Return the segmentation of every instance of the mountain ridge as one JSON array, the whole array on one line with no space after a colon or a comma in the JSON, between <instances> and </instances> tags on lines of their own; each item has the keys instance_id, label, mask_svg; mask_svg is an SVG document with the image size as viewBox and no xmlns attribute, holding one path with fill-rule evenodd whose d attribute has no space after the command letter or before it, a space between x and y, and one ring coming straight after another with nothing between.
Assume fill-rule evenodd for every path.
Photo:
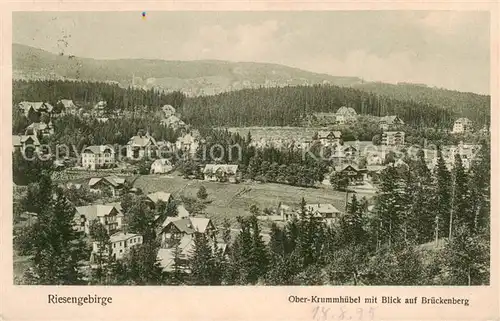
<instances>
[{"instance_id":1,"label":"mountain ridge","mask_svg":"<svg viewBox=\"0 0 500 321\"><path fill-rule=\"evenodd\" d=\"M192 95L207 94L216 94L222 92L247 88L301 85L328 84L346 86L362 83L362 79L355 77L341 77L307 71L297 68L272 63L238 62L219 60L194 60L190 61L151 59L103 59L85 58L62 54L58 55L38 48L13 43L13 79L57 79L112 82L116 82L125 87L133 85L149 89L154 88L173 91L178 90Z\"/></svg>"}]
</instances>

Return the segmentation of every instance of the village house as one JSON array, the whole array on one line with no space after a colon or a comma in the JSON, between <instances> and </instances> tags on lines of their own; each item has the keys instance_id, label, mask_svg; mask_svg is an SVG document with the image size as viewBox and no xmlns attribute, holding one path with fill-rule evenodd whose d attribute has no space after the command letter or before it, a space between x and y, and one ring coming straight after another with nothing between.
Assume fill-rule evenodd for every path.
<instances>
[{"instance_id":1,"label":"village house","mask_svg":"<svg viewBox=\"0 0 500 321\"><path fill-rule=\"evenodd\" d=\"M150 202L152 207L153 207L160 201L164 202L168 204L172 199L172 195L169 193L164 192L162 191L158 191L160 192L151 193L147 195L148 202L149 200Z\"/></svg>"},{"instance_id":2,"label":"village house","mask_svg":"<svg viewBox=\"0 0 500 321\"><path fill-rule=\"evenodd\" d=\"M354 122L357 118L357 114L355 110L351 107L349 107L341 106L337 111L335 115L336 121L337 124L341 124L342 125L347 123Z\"/></svg>"},{"instance_id":3,"label":"village house","mask_svg":"<svg viewBox=\"0 0 500 321\"><path fill-rule=\"evenodd\" d=\"M47 124L42 122L36 122L31 124L26 128L25 134L28 135L34 135L39 137L48 136L54 134L54 129L51 121Z\"/></svg>"},{"instance_id":4,"label":"village house","mask_svg":"<svg viewBox=\"0 0 500 321\"><path fill-rule=\"evenodd\" d=\"M350 184L355 184L360 183L362 182L364 178L364 174L365 174L367 170L358 168L356 165L352 164L348 164L341 166L336 166L335 171L344 175L348 178Z\"/></svg>"},{"instance_id":5,"label":"village house","mask_svg":"<svg viewBox=\"0 0 500 321\"><path fill-rule=\"evenodd\" d=\"M162 108L163 115L165 119L176 114L176 110L173 106L169 105L164 105Z\"/></svg>"},{"instance_id":6,"label":"village house","mask_svg":"<svg viewBox=\"0 0 500 321\"><path fill-rule=\"evenodd\" d=\"M91 178L89 182L89 187L92 192L101 193L105 193L109 192L113 197L120 195L121 191L124 187L125 179L114 176L109 176L107 177Z\"/></svg>"},{"instance_id":7,"label":"village house","mask_svg":"<svg viewBox=\"0 0 500 321\"><path fill-rule=\"evenodd\" d=\"M163 159L158 159L153 162L150 169L150 173L153 174L161 174L170 173L173 169L173 167L169 159L161 158Z\"/></svg>"},{"instance_id":8,"label":"village house","mask_svg":"<svg viewBox=\"0 0 500 321\"><path fill-rule=\"evenodd\" d=\"M325 204L317 203L315 204L306 204L305 208L315 219L322 220L326 221L328 223L332 223L337 221L340 217L341 212L331 204Z\"/></svg>"},{"instance_id":9,"label":"village house","mask_svg":"<svg viewBox=\"0 0 500 321\"><path fill-rule=\"evenodd\" d=\"M378 153L371 153L366 156L367 164L368 165L381 165L383 162L383 160Z\"/></svg>"},{"instance_id":10,"label":"village house","mask_svg":"<svg viewBox=\"0 0 500 321\"><path fill-rule=\"evenodd\" d=\"M388 131L396 128L401 125L404 125L404 121L396 115L391 115L393 116L384 116L380 118L379 123L380 128L384 131Z\"/></svg>"},{"instance_id":11,"label":"village house","mask_svg":"<svg viewBox=\"0 0 500 321\"><path fill-rule=\"evenodd\" d=\"M21 152L25 152L28 147L34 152L38 153L40 150L40 143L37 137L33 135L13 135L12 138L13 152L17 150L20 150Z\"/></svg>"},{"instance_id":12,"label":"village house","mask_svg":"<svg viewBox=\"0 0 500 321\"><path fill-rule=\"evenodd\" d=\"M108 233L112 233L122 228L124 215L121 210L121 206L117 206L114 202L110 204L99 204L75 207L74 226L75 230L82 232L88 235L90 232L90 225L92 221L97 220L104 226Z\"/></svg>"},{"instance_id":13,"label":"village house","mask_svg":"<svg viewBox=\"0 0 500 321\"><path fill-rule=\"evenodd\" d=\"M96 115L103 115L107 107L107 102L105 101L100 101L94 105L93 112Z\"/></svg>"},{"instance_id":14,"label":"village house","mask_svg":"<svg viewBox=\"0 0 500 321\"><path fill-rule=\"evenodd\" d=\"M335 145L340 144L341 139L342 135L340 131L318 131L317 136L317 138L323 146L331 146Z\"/></svg>"},{"instance_id":15,"label":"village house","mask_svg":"<svg viewBox=\"0 0 500 321\"><path fill-rule=\"evenodd\" d=\"M85 168L95 170L101 168L109 168L115 165L115 152L113 147L109 145L95 145L86 147L82 152L81 158L82 162L82 167Z\"/></svg>"},{"instance_id":16,"label":"village house","mask_svg":"<svg viewBox=\"0 0 500 321\"><path fill-rule=\"evenodd\" d=\"M455 134L461 134L471 132L473 131L472 122L472 121L467 118L458 118L454 123L452 133Z\"/></svg>"},{"instance_id":17,"label":"village house","mask_svg":"<svg viewBox=\"0 0 500 321\"><path fill-rule=\"evenodd\" d=\"M218 164L207 164L203 171L205 181L212 181L223 182L238 183L239 179L238 165Z\"/></svg>"},{"instance_id":18,"label":"village house","mask_svg":"<svg viewBox=\"0 0 500 321\"><path fill-rule=\"evenodd\" d=\"M158 234L162 248L168 248L180 240L187 235L192 235L195 233L202 233L211 238L215 236L216 227L209 218L199 217L179 217L175 218L167 217L164 222L163 222Z\"/></svg>"},{"instance_id":19,"label":"village house","mask_svg":"<svg viewBox=\"0 0 500 321\"><path fill-rule=\"evenodd\" d=\"M400 145L404 145L405 141L405 132L399 131L387 131L382 133L381 141L382 145L395 146Z\"/></svg>"},{"instance_id":20,"label":"village house","mask_svg":"<svg viewBox=\"0 0 500 321\"><path fill-rule=\"evenodd\" d=\"M351 145L345 145L343 149L343 153L347 159L353 159L359 156L359 154L358 149Z\"/></svg>"},{"instance_id":21,"label":"village house","mask_svg":"<svg viewBox=\"0 0 500 321\"><path fill-rule=\"evenodd\" d=\"M109 252L114 259L118 260L122 259L129 251L132 247L140 245L143 243L143 237L140 235L132 233L119 232L110 236L109 241L110 241L108 249L101 248L102 246L100 242L94 241L92 245L92 249L90 261L91 265L95 266L96 258L99 254L106 258Z\"/></svg>"},{"instance_id":22,"label":"village house","mask_svg":"<svg viewBox=\"0 0 500 321\"><path fill-rule=\"evenodd\" d=\"M150 136L148 132L144 134L140 131L137 135L132 137L127 144L127 157L131 159L140 159L144 157L151 157L155 155L158 147L155 139L151 136Z\"/></svg>"},{"instance_id":23,"label":"village house","mask_svg":"<svg viewBox=\"0 0 500 321\"><path fill-rule=\"evenodd\" d=\"M174 115L171 115L164 119L163 119L160 121L163 126L169 127L174 129L178 129L186 127L186 125L181 119Z\"/></svg>"},{"instance_id":24,"label":"village house","mask_svg":"<svg viewBox=\"0 0 500 321\"><path fill-rule=\"evenodd\" d=\"M51 104L44 102L33 102L23 101L18 104L19 109L23 112L25 116L29 119L35 115L40 116L41 112L50 114L53 110L53 106Z\"/></svg>"},{"instance_id":25,"label":"village house","mask_svg":"<svg viewBox=\"0 0 500 321\"><path fill-rule=\"evenodd\" d=\"M74 104L73 100L66 99L62 99L57 102L57 107L61 110L60 114L70 114L74 115L78 113L78 107Z\"/></svg>"},{"instance_id":26,"label":"village house","mask_svg":"<svg viewBox=\"0 0 500 321\"><path fill-rule=\"evenodd\" d=\"M196 152L198 148L199 144L193 135L189 134L187 134L183 136L178 138L176 142L176 148L181 151L190 155L194 155Z\"/></svg>"}]
</instances>

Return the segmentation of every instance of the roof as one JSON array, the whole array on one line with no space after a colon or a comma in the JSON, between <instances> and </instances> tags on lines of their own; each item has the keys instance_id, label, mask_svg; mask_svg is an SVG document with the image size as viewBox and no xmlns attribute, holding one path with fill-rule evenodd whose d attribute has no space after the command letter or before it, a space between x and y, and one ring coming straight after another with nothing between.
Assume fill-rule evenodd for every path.
<instances>
[{"instance_id":1,"label":"roof","mask_svg":"<svg viewBox=\"0 0 500 321\"><path fill-rule=\"evenodd\" d=\"M382 134L385 135L383 134L388 135L394 135L398 134L405 135L405 132L401 131L386 131Z\"/></svg>"},{"instance_id":2,"label":"roof","mask_svg":"<svg viewBox=\"0 0 500 321\"><path fill-rule=\"evenodd\" d=\"M188 217L190 216L189 212L188 212L184 206L185 205L178 205L177 208L178 215L177 216L181 218Z\"/></svg>"},{"instance_id":3,"label":"roof","mask_svg":"<svg viewBox=\"0 0 500 321\"><path fill-rule=\"evenodd\" d=\"M26 142L27 140L31 138L33 140L33 144L36 145L40 145L40 144L37 137L34 135L12 135L12 140L13 146L20 146Z\"/></svg>"},{"instance_id":4,"label":"roof","mask_svg":"<svg viewBox=\"0 0 500 321\"><path fill-rule=\"evenodd\" d=\"M152 164L152 166L156 166L163 165L161 166L171 165L171 163L169 159L163 158L161 159L156 159Z\"/></svg>"},{"instance_id":5,"label":"roof","mask_svg":"<svg viewBox=\"0 0 500 321\"><path fill-rule=\"evenodd\" d=\"M465 117L462 117L458 119L454 122L457 123L471 123L473 122L469 119Z\"/></svg>"},{"instance_id":6,"label":"roof","mask_svg":"<svg viewBox=\"0 0 500 321\"><path fill-rule=\"evenodd\" d=\"M170 105L166 104L168 105L164 105L162 108L162 111L167 112L175 113L176 111L174 107Z\"/></svg>"},{"instance_id":7,"label":"roof","mask_svg":"<svg viewBox=\"0 0 500 321\"><path fill-rule=\"evenodd\" d=\"M99 217L109 216L114 208L118 213L118 215L123 215L121 211L121 210L110 204L102 205L104 204L96 204L94 205L83 206L77 207L75 208L78 214L80 215L84 215L88 220L92 220L97 218Z\"/></svg>"},{"instance_id":8,"label":"roof","mask_svg":"<svg viewBox=\"0 0 500 321\"><path fill-rule=\"evenodd\" d=\"M114 176L109 176L107 177L91 178L89 182L89 186L92 186L96 184L101 181L103 181L107 182L115 187L116 187L125 183L125 179Z\"/></svg>"},{"instance_id":9,"label":"roof","mask_svg":"<svg viewBox=\"0 0 500 321\"><path fill-rule=\"evenodd\" d=\"M345 115L357 115L356 111L351 107L347 107L343 106L339 108L336 113L338 114Z\"/></svg>"},{"instance_id":10,"label":"roof","mask_svg":"<svg viewBox=\"0 0 500 321\"><path fill-rule=\"evenodd\" d=\"M394 124L396 120L399 120L403 125L404 123L399 117L395 115L390 115L392 116L385 116L381 117L379 121L382 122L384 122L388 124Z\"/></svg>"},{"instance_id":11,"label":"roof","mask_svg":"<svg viewBox=\"0 0 500 321\"><path fill-rule=\"evenodd\" d=\"M94 108L98 108L99 109L103 108L107 106L107 102L105 101L99 101L98 103L94 105Z\"/></svg>"},{"instance_id":12,"label":"roof","mask_svg":"<svg viewBox=\"0 0 500 321\"><path fill-rule=\"evenodd\" d=\"M117 232L119 233L114 234L110 236L110 242L115 243L113 242L118 242L127 240L134 237L139 236L141 236L137 234L131 233Z\"/></svg>"},{"instance_id":13,"label":"roof","mask_svg":"<svg viewBox=\"0 0 500 321\"><path fill-rule=\"evenodd\" d=\"M323 214L339 213L341 212L337 209L331 204L306 204L306 209L307 209L312 212L317 212Z\"/></svg>"},{"instance_id":14,"label":"roof","mask_svg":"<svg viewBox=\"0 0 500 321\"><path fill-rule=\"evenodd\" d=\"M188 218L182 218L173 221L169 224L173 224L180 232L187 234L192 234L196 231L190 219Z\"/></svg>"},{"instance_id":15,"label":"roof","mask_svg":"<svg viewBox=\"0 0 500 321\"><path fill-rule=\"evenodd\" d=\"M190 134L187 134L182 137L179 137L178 140L180 142L183 144L191 144L195 142L195 138Z\"/></svg>"},{"instance_id":16,"label":"roof","mask_svg":"<svg viewBox=\"0 0 500 321\"><path fill-rule=\"evenodd\" d=\"M158 250L157 257L164 271L170 271L173 269L174 261L175 256L174 255L175 248L171 248L167 249L162 248ZM180 250L180 254L185 257L188 257L191 253L194 247L194 240L192 235L186 235L181 238L178 247Z\"/></svg>"},{"instance_id":17,"label":"roof","mask_svg":"<svg viewBox=\"0 0 500 321\"><path fill-rule=\"evenodd\" d=\"M94 154L98 154L102 153L107 149L111 149L112 152L114 152L113 146L107 145L93 145L85 148L82 153L90 152Z\"/></svg>"},{"instance_id":18,"label":"roof","mask_svg":"<svg viewBox=\"0 0 500 321\"><path fill-rule=\"evenodd\" d=\"M329 136L329 135L333 135L336 138L341 138L342 135L340 131L318 131L318 137L321 138L325 138Z\"/></svg>"},{"instance_id":19,"label":"roof","mask_svg":"<svg viewBox=\"0 0 500 321\"><path fill-rule=\"evenodd\" d=\"M147 196L153 203L157 203L159 201L168 202L170 199L172 194L160 191L158 192L152 193L147 195Z\"/></svg>"},{"instance_id":20,"label":"roof","mask_svg":"<svg viewBox=\"0 0 500 321\"><path fill-rule=\"evenodd\" d=\"M192 225L196 231L201 233L205 233L207 228L210 223L210 219L206 218L198 217L192 217L190 218Z\"/></svg>"},{"instance_id":21,"label":"roof","mask_svg":"<svg viewBox=\"0 0 500 321\"><path fill-rule=\"evenodd\" d=\"M162 248L158 250L157 257L164 271L172 271L174 267L174 260L175 256L174 255L175 247L167 249ZM195 244L193 235L184 235L181 239L178 245L180 252L181 257L185 259L189 257L194 249ZM222 243L217 243L217 248L225 253L228 244Z\"/></svg>"},{"instance_id":22,"label":"roof","mask_svg":"<svg viewBox=\"0 0 500 321\"><path fill-rule=\"evenodd\" d=\"M29 110L31 108L37 111L42 108L48 109L47 110L48 112L52 111L53 107L53 106L47 103L41 102L34 102L22 101L24 102L20 102L18 106L25 111Z\"/></svg>"},{"instance_id":23,"label":"roof","mask_svg":"<svg viewBox=\"0 0 500 321\"><path fill-rule=\"evenodd\" d=\"M153 137L148 134L141 136L137 135L132 137L129 141L128 144L129 145L137 147L145 147L151 145L157 145L156 142L156 141Z\"/></svg>"},{"instance_id":24,"label":"roof","mask_svg":"<svg viewBox=\"0 0 500 321\"><path fill-rule=\"evenodd\" d=\"M207 164L205 167L203 172L205 173L209 173L209 172L213 173L219 170L221 170L227 173L231 173L234 174L236 173L238 169L238 165L220 164Z\"/></svg>"},{"instance_id":25,"label":"roof","mask_svg":"<svg viewBox=\"0 0 500 321\"><path fill-rule=\"evenodd\" d=\"M387 166L381 165L367 165L366 168L368 171L377 172L381 171Z\"/></svg>"},{"instance_id":26,"label":"roof","mask_svg":"<svg viewBox=\"0 0 500 321\"><path fill-rule=\"evenodd\" d=\"M360 170L357 165L351 164L346 164L342 166L338 166L334 169L336 169L336 171L343 171L349 168L350 167L356 171L360 171Z\"/></svg>"},{"instance_id":27,"label":"roof","mask_svg":"<svg viewBox=\"0 0 500 321\"><path fill-rule=\"evenodd\" d=\"M29 129L44 130L48 128L48 125L42 122L35 122L31 124L26 128Z\"/></svg>"},{"instance_id":28,"label":"roof","mask_svg":"<svg viewBox=\"0 0 500 321\"><path fill-rule=\"evenodd\" d=\"M357 151L357 150L353 145L346 145L343 150L345 151L351 149L355 150L353 151Z\"/></svg>"},{"instance_id":29,"label":"roof","mask_svg":"<svg viewBox=\"0 0 500 321\"><path fill-rule=\"evenodd\" d=\"M161 123L165 125L175 125L173 124L181 125L185 125L185 124L181 119L174 115L171 115L165 119L161 120Z\"/></svg>"},{"instance_id":30,"label":"roof","mask_svg":"<svg viewBox=\"0 0 500 321\"><path fill-rule=\"evenodd\" d=\"M62 99L57 102L60 103L65 107L63 108L76 108L76 106L72 100L66 99Z\"/></svg>"}]
</instances>

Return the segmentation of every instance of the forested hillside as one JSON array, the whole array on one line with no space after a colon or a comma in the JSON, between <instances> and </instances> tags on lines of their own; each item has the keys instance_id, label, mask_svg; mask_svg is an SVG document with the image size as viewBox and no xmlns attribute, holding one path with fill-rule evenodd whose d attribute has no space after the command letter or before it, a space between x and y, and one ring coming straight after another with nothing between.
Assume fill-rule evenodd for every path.
<instances>
[{"instance_id":1,"label":"forested hillside","mask_svg":"<svg viewBox=\"0 0 500 321\"><path fill-rule=\"evenodd\" d=\"M464 115L459 111L464 108L459 106L455 109L430 104L424 101L395 99L389 96L379 95L352 88L333 86L302 86L279 88L265 88L239 91L221 94L214 96L189 98L184 102L182 112L186 120L193 124L207 123L218 126L299 126L304 116L314 112L334 112L341 106L353 107L360 114L368 114L376 116L392 115L397 114L408 124L419 127L435 127L450 128L455 119ZM483 104L483 110L471 109L468 116L476 123L481 124L485 123L485 114L489 115L489 110L484 101L478 98L476 106Z\"/></svg>"},{"instance_id":2,"label":"forested hillside","mask_svg":"<svg viewBox=\"0 0 500 321\"><path fill-rule=\"evenodd\" d=\"M133 110L136 106L148 106L152 109L156 109L166 104L170 104L177 109L182 105L185 96L179 92L165 93L153 90L133 89L130 88L126 89L114 84L110 84L99 82L55 81L54 80L38 81L31 81L15 80L13 83L13 94L12 96L13 104L17 104L21 101L42 101L51 103L54 106L59 99L71 99L80 107L91 106L101 100L106 101L109 109Z\"/></svg>"},{"instance_id":3,"label":"forested hillside","mask_svg":"<svg viewBox=\"0 0 500 321\"><path fill-rule=\"evenodd\" d=\"M380 95L385 95L401 100L417 101L426 104L430 104L442 107L446 109L451 110L478 122L489 122L490 114L490 96L477 94L468 92L462 92L438 88L432 88L424 85L420 85L405 83L399 83L396 85L377 82L369 83L357 84L352 87Z\"/></svg>"},{"instance_id":4,"label":"forested hillside","mask_svg":"<svg viewBox=\"0 0 500 321\"><path fill-rule=\"evenodd\" d=\"M471 94L457 93L458 96L464 95L469 99L460 104L458 99L456 105L449 104L445 106L429 104L425 98L418 100L413 99L407 100L367 92L357 89L326 85L247 89L210 96L188 98L180 92L166 93L155 90L123 88L115 84L68 81L13 81L13 105L23 100L34 101L44 101L54 104L60 99L71 99L81 106L90 106L101 100L108 101L108 109L133 110L138 106L144 106L153 111L166 104L172 105L180 112L183 119L196 127L213 126L237 127L242 126L300 126L306 116L314 112L334 112L341 106L353 107L360 114L379 116L398 114L407 124L417 128L431 127L449 129L458 117L468 116L479 128L489 122L489 101L483 96ZM465 108L472 105L476 107L469 109Z\"/></svg>"}]
</instances>

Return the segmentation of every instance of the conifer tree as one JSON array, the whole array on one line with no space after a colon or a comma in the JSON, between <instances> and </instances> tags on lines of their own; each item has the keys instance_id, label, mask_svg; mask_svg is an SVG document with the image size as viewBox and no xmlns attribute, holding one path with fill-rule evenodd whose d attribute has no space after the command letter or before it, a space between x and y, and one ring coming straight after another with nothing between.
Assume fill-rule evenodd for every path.
<instances>
[{"instance_id":1,"label":"conifer tree","mask_svg":"<svg viewBox=\"0 0 500 321\"><path fill-rule=\"evenodd\" d=\"M262 238L261 231L257 217L253 215L249 217L249 222L251 230L251 247L249 261L251 263L249 267L249 278L252 283L256 283L260 278L264 277L268 270L269 266L269 259L267 249L265 244Z\"/></svg>"},{"instance_id":2,"label":"conifer tree","mask_svg":"<svg viewBox=\"0 0 500 321\"><path fill-rule=\"evenodd\" d=\"M38 216L38 220L35 225L33 244L33 270L36 284L45 285L68 285L81 283L81 276L78 263L82 258L83 250L81 241L73 228L74 209L64 196L62 190L56 189L54 195L46 200L49 205L43 208Z\"/></svg>"},{"instance_id":3,"label":"conifer tree","mask_svg":"<svg viewBox=\"0 0 500 321\"><path fill-rule=\"evenodd\" d=\"M441 253L446 279L446 283L452 285L488 285L490 273L490 259L489 238L481 235L474 235L466 225L458 225L454 232L453 238L448 241Z\"/></svg>"},{"instance_id":4,"label":"conifer tree","mask_svg":"<svg viewBox=\"0 0 500 321\"><path fill-rule=\"evenodd\" d=\"M362 217L363 210L360 203L358 202L355 193L348 204L346 215L343 216L340 221L340 230L342 242L343 245L347 245L349 244L353 245L362 244L366 242L366 234L363 225L363 215Z\"/></svg>"},{"instance_id":5,"label":"conifer tree","mask_svg":"<svg viewBox=\"0 0 500 321\"><path fill-rule=\"evenodd\" d=\"M437 218L436 220L439 225L439 236L444 237L449 235L450 213L452 193L451 188L451 175L447 168L441 149L438 146L437 155L437 165L434 171L435 181L434 179L435 210Z\"/></svg>"},{"instance_id":6,"label":"conifer tree","mask_svg":"<svg viewBox=\"0 0 500 321\"><path fill-rule=\"evenodd\" d=\"M135 233L143 236L144 243L146 243L154 240L156 236L154 225L154 213L149 207L143 195L139 196L134 196L129 204L124 208L122 207L124 213L126 218L126 222L128 230L132 233Z\"/></svg>"},{"instance_id":7,"label":"conifer tree","mask_svg":"<svg viewBox=\"0 0 500 321\"><path fill-rule=\"evenodd\" d=\"M402 237L401 222L404 209L401 196L402 192L399 178L395 166L388 165L382 174L380 190L377 194L375 208L375 216L381 225L379 238L390 246L395 242L399 241Z\"/></svg>"},{"instance_id":8,"label":"conifer tree","mask_svg":"<svg viewBox=\"0 0 500 321\"><path fill-rule=\"evenodd\" d=\"M471 205L471 209L474 214L474 231L477 233L486 231L488 228L490 217L490 175L491 171L490 160L490 147L488 142L484 140L481 142L480 149L472 160L469 183L470 196L469 201Z\"/></svg>"},{"instance_id":9,"label":"conifer tree","mask_svg":"<svg viewBox=\"0 0 500 321\"><path fill-rule=\"evenodd\" d=\"M456 153L453 171L452 207L450 212L450 216L449 237L451 238L456 225L464 225L471 229L474 229L474 214L469 205L468 200L468 180L467 175L463 166L461 156Z\"/></svg>"},{"instance_id":10,"label":"conifer tree","mask_svg":"<svg viewBox=\"0 0 500 321\"><path fill-rule=\"evenodd\" d=\"M231 224L228 218L224 218L222 225L222 239L225 244L229 244L231 241Z\"/></svg>"},{"instance_id":11,"label":"conifer tree","mask_svg":"<svg viewBox=\"0 0 500 321\"><path fill-rule=\"evenodd\" d=\"M124 263L126 266L128 271L127 276L128 282L137 285L157 285L162 283L163 277L162 269L158 260L158 252L159 246L154 242L145 242L145 243L132 247L125 258Z\"/></svg>"},{"instance_id":12,"label":"conifer tree","mask_svg":"<svg viewBox=\"0 0 500 321\"><path fill-rule=\"evenodd\" d=\"M107 279L109 267L111 260L111 246L110 237L107 231L103 225L96 219L96 220L91 221L89 229L90 235L92 242L96 242L97 248L98 249L96 253L93 253L93 260L97 267L94 275L95 279L94 281L98 284L108 284Z\"/></svg>"},{"instance_id":13,"label":"conifer tree","mask_svg":"<svg viewBox=\"0 0 500 321\"><path fill-rule=\"evenodd\" d=\"M214 266L215 260L213 255L213 251L205 234L201 233L195 233L194 244L193 252L190 254L189 264L191 272L191 282L195 285L212 285L212 277L214 273L215 265Z\"/></svg>"}]
</instances>

